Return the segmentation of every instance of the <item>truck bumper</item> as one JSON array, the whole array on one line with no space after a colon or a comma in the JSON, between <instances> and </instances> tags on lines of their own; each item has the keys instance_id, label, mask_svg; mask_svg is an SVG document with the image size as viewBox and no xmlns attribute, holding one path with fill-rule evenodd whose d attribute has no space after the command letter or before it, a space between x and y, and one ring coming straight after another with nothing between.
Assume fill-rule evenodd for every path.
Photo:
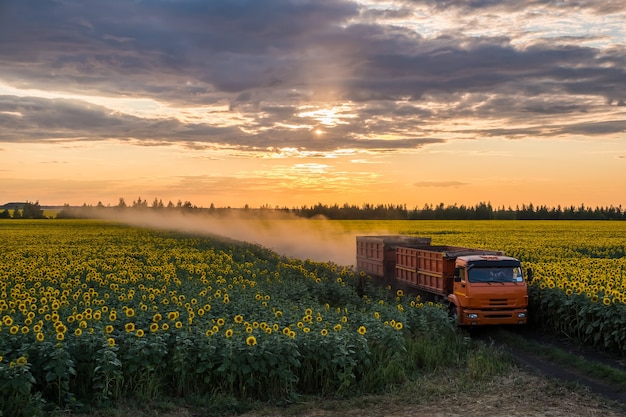
<instances>
[{"instance_id":1,"label":"truck bumper","mask_svg":"<svg viewBox=\"0 0 626 417\"><path fill-rule=\"evenodd\" d=\"M489 310L463 309L459 317L459 324L462 325L472 326L493 325L522 325L527 323L527 318L528 314L526 309L502 310Z\"/></svg>"}]
</instances>

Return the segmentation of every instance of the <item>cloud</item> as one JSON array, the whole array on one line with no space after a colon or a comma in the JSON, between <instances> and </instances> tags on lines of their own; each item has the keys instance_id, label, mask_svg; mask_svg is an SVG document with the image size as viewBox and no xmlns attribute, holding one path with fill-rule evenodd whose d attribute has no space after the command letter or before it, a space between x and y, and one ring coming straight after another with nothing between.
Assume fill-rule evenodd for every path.
<instances>
[{"instance_id":1,"label":"cloud","mask_svg":"<svg viewBox=\"0 0 626 417\"><path fill-rule=\"evenodd\" d=\"M578 123L567 126L561 129L561 133L586 135L590 136L597 135L604 135L616 133L626 133L626 119L624 120L616 120L604 122L600 122Z\"/></svg>"},{"instance_id":2,"label":"cloud","mask_svg":"<svg viewBox=\"0 0 626 417\"><path fill-rule=\"evenodd\" d=\"M105 140L113 138L138 141L147 146L159 144L191 142L194 148L217 148L219 143L224 143L234 150L262 152L270 152L275 148L279 154L282 147L306 148L310 151L327 152L343 148L375 150L379 151L418 148L425 145L442 141L435 138L402 137L397 139L379 139L375 137L363 139L349 137L349 132L329 135L323 140L312 140L313 134L309 130L295 131L285 128L274 128L271 132L245 133L238 126L220 127L208 124L186 124L174 119L148 119L111 112L106 107L94 105L76 100L60 99L26 98L11 96L0 96L0 121L4 128L0 133L0 140L7 142L43 141L56 142ZM2 108L12 108L20 115L2 114ZM315 155L307 153L309 157Z\"/></svg>"},{"instance_id":3,"label":"cloud","mask_svg":"<svg viewBox=\"0 0 626 417\"><path fill-rule=\"evenodd\" d=\"M102 140L114 138L127 140L131 139L170 140L174 138L194 138L200 135L207 136L228 130L208 125L197 127L190 125L184 126L175 119L151 120L118 113L113 113L105 107L71 99L49 99L33 97L0 96L0 112L5 108L10 108L20 115L0 114L0 122L7 128L0 131L0 140L8 142L88 140Z\"/></svg>"},{"instance_id":4,"label":"cloud","mask_svg":"<svg viewBox=\"0 0 626 417\"><path fill-rule=\"evenodd\" d=\"M443 10L448 9L458 9L468 13L487 10L492 11L510 12L517 11L529 8L536 8L566 10L574 10L589 9L599 14L612 13L623 11L626 7L626 2L620 0L608 2L600 0L586 0L574 1L552 0L529 0L522 2L514 0L440 0L433 2L422 0L406 0L398 2L407 5L428 4L437 9Z\"/></svg>"},{"instance_id":5,"label":"cloud","mask_svg":"<svg viewBox=\"0 0 626 417\"><path fill-rule=\"evenodd\" d=\"M0 10L0 80L22 94L0 96L0 142L53 141L134 140L148 145L176 143L254 154L288 148L322 154L348 148L384 153L415 149L452 139L494 136L514 138L538 135L582 134L591 136L622 132L626 109L626 58L623 23L626 2L532 0L528 2L479 0L409 1L359 3L347 0L187 1L130 2L115 0L99 3L75 1L49 2L4 1ZM318 113L338 109L332 125L324 125L324 138L311 133L321 124ZM122 106L114 101L122 98L143 99L151 103ZM527 25L509 31L504 25L520 16ZM428 25L431 20L449 25L440 29ZM546 24L556 15L563 26ZM591 17L581 24L580 11ZM584 33L572 37L576 29Z\"/></svg>"}]
</instances>

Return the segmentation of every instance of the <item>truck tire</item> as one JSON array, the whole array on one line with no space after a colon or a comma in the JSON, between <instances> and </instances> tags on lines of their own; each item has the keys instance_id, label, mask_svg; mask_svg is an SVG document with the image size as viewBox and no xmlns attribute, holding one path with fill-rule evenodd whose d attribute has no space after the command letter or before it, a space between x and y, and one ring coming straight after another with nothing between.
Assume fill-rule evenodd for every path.
<instances>
[{"instance_id":1,"label":"truck tire","mask_svg":"<svg viewBox=\"0 0 626 417\"><path fill-rule=\"evenodd\" d=\"M458 325L458 313L456 305L452 303L450 303L448 308L449 316L450 317L452 322L456 325Z\"/></svg>"}]
</instances>

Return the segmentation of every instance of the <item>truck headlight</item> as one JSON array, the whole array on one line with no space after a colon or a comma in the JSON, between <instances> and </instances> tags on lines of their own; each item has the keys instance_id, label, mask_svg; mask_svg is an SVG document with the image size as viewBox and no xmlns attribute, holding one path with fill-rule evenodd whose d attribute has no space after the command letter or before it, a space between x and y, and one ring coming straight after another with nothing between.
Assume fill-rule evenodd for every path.
<instances>
[{"instance_id":1,"label":"truck headlight","mask_svg":"<svg viewBox=\"0 0 626 417\"><path fill-rule=\"evenodd\" d=\"M478 314L474 313L470 313L466 314L466 316L468 319L476 319L478 318Z\"/></svg>"},{"instance_id":2,"label":"truck headlight","mask_svg":"<svg viewBox=\"0 0 626 417\"><path fill-rule=\"evenodd\" d=\"M518 313L518 318L526 318L526 313L525 313L521 312L523 313Z\"/></svg>"}]
</instances>

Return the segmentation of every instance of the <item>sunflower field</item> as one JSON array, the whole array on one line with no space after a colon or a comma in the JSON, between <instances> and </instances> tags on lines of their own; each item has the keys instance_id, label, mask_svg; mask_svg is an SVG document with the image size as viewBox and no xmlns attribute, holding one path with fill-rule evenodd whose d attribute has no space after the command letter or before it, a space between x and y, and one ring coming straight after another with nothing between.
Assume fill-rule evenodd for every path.
<instances>
[{"instance_id":1,"label":"sunflower field","mask_svg":"<svg viewBox=\"0 0 626 417\"><path fill-rule=\"evenodd\" d=\"M457 337L441 306L421 303L418 298L369 286L367 279L339 265L284 258L260 246L211 237L192 236L87 220L12 220L0 224L0 415L36 415L43 410L73 410L86 403L97 407L128 396L144 399L217 395L264 400L288 399L303 393L342 395L351 391L377 389L382 377L398 382L417 369L440 367L441 356L427 351L440 340L443 345L458 346L445 361L462 361L467 345ZM409 347L408 340L423 340L424 348Z\"/></svg>"},{"instance_id":2,"label":"sunflower field","mask_svg":"<svg viewBox=\"0 0 626 417\"><path fill-rule=\"evenodd\" d=\"M265 247L212 236L195 236L90 220L11 220L0 224L0 415L35 416L47 410L76 410L85 404L100 407L122 398L152 399L164 396L180 398L211 397L260 400L287 401L303 394L340 395L383 390L410 377L450 366L466 368L469 379L481 376L480 360L487 360L448 320L445 307L421 302L419 298L372 286L368 278L354 273L350 266L281 257ZM531 323L553 333L626 356L626 222L576 221L403 221L381 222L342 221L333 223L337 233L398 233L432 237L434 245L453 245L503 250L535 271L529 291Z\"/></svg>"}]
</instances>

